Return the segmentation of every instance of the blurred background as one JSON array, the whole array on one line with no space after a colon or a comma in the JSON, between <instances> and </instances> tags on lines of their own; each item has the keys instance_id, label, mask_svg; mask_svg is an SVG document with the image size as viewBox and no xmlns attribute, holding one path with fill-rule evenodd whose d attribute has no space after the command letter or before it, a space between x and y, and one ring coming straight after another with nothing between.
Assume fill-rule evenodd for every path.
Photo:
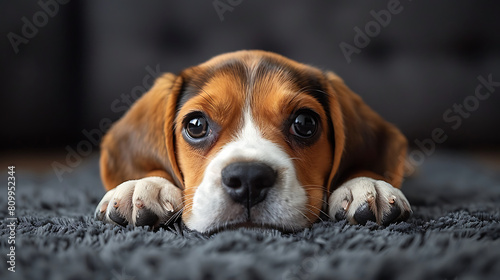
<instances>
[{"instance_id":1,"label":"blurred background","mask_svg":"<svg viewBox=\"0 0 500 280\"><path fill-rule=\"evenodd\" d=\"M1 54L0 73L0 117L1 121L0 158L6 164L23 161L32 164L34 158L40 159L34 168L49 168L54 161L67 162L69 154L81 159L98 152L98 142L108 122L119 119L131 103L146 91L159 72L178 72L187 67L198 64L218 54L243 49L261 49L279 53L292 59L336 72L352 89L385 118L399 127L418 150L416 143L432 137L435 129L443 130L447 141L436 143L436 148L478 151L484 154L498 153L500 140L500 1L425 1L421 0L341 1L283 1L227 0L193 1L95 1L41 0L37 1L0 1Z\"/></svg>"}]
</instances>

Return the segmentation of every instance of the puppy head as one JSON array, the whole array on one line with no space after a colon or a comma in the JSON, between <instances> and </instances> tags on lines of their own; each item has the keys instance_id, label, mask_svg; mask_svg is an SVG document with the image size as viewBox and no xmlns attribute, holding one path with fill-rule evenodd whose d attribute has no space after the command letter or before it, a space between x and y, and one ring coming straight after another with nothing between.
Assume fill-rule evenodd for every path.
<instances>
[{"instance_id":1,"label":"puppy head","mask_svg":"<svg viewBox=\"0 0 500 280\"><path fill-rule=\"evenodd\" d=\"M157 79L152 89L137 101L124 117L114 125L106 135L101 146L101 175L106 188L110 189L127 180L161 175L184 190L183 220L189 228L203 232L213 232L221 229L244 226L268 227L288 231L299 230L316 221L325 206L330 190L347 179L365 174L399 187L402 182L407 141L402 134L373 111L334 74L292 61L276 54L260 51L242 51L218 56L201 65L187 69L178 75L166 74Z\"/></svg>"},{"instance_id":2,"label":"puppy head","mask_svg":"<svg viewBox=\"0 0 500 280\"><path fill-rule=\"evenodd\" d=\"M176 99L176 113L173 117L176 159L184 187L184 203L183 220L189 228L203 232L211 232L226 228L245 226L269 227L289 231L303 229L318 219L325 200L327 189L339 164L344 143L343 134L335 131L343 131L343 122L336 97L325 76L318 69L295 62L275 54L259 51L241 51L216 57L201 65L187 69L180 74L182 85Z\"/></svg>"}]
</instances>

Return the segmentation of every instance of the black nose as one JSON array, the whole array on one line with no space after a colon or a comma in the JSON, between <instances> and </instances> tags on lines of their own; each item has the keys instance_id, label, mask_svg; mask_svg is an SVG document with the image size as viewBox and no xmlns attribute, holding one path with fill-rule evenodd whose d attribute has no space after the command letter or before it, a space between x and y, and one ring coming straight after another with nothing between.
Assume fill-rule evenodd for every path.
<instances>
[{"instance_id":1,"label":"black nose","mask_svg":"<svg viewBox=\"0 0 500 280\"><path fill-rule=\"evenodd\" d=\"M248 209L258 203L264 200L268 191L274 184L276 180L276 172L269 166L263 163L249 162L239 162L230 164L223 169L221 173L222 178L222 182L227 192L235 202L245 205Z\"/></svg>"}]
</instances>

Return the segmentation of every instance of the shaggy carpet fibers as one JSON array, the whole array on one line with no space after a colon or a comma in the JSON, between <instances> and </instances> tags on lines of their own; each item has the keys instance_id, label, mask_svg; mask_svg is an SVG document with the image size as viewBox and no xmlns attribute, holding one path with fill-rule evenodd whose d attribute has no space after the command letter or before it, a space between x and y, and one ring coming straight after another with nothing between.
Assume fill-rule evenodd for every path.
<instances>
[{"instance_id":1,"label":"shaggy carpet fibers","mask_svg":"<svg viewBox=\"0 0 500 280\"><path fill-rule=\"evenodd\" d=\"M240 229L207 236L178 227L151 232L144 228L116 227L93 220L92 212L104 193L99 177L97 158L89 159L60 182L53 173L39 175L27 174L19 165L16 175L17 182L15 215L18 221L15 231L15 272L9 271L8 255L10 251L7 203L7 175L0 178L4 189L0 197L0 251L2 258L0 265L0 279L267 279L500 279L500 174L468 157L440 151L427 159L415 176L405 181L403 189L413 207L414 214L408 221L384 227L371 223L364 226L352 226L342 222L322 221L310 228L294 234L284 234L274 230Z\"/></svg>"}]
</instances>

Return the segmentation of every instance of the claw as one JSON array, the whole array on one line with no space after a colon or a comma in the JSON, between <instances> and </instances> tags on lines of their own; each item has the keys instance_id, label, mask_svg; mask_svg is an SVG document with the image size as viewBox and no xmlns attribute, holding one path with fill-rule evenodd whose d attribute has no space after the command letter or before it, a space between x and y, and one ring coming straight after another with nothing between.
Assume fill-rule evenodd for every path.
<instances>
[{"instance_id":1,"label":"claw","mask_svg":"<svg viewBox=\"0 0 500 280\"><path fill-rule=\"evenodd\" d=\"M162 203L163 208L167 211L172 212L174 211L174 207L173 206L170 202L166 201Z\"/></svg>"},{"instance_id":2,"label":"claw","mask_svg":"<svg viewBox=\"0 0 500 280\"><path fill-rule=\"evenodd\" d=\"M396 196L392 195L391 196L389 199L389 203L391 204L394 204L396 200Z\"/></svg>"},{"instance_id":3,"label":"claw","mask_svg":"<svg viewBox=\"0 0 500 280\"><path fill-rule=\"evenodd\" d=\"M137 199L135 203L135 205L138 209L142 209L144 207L144 203L141 199Z\"/></svg>"}]
</instances>

